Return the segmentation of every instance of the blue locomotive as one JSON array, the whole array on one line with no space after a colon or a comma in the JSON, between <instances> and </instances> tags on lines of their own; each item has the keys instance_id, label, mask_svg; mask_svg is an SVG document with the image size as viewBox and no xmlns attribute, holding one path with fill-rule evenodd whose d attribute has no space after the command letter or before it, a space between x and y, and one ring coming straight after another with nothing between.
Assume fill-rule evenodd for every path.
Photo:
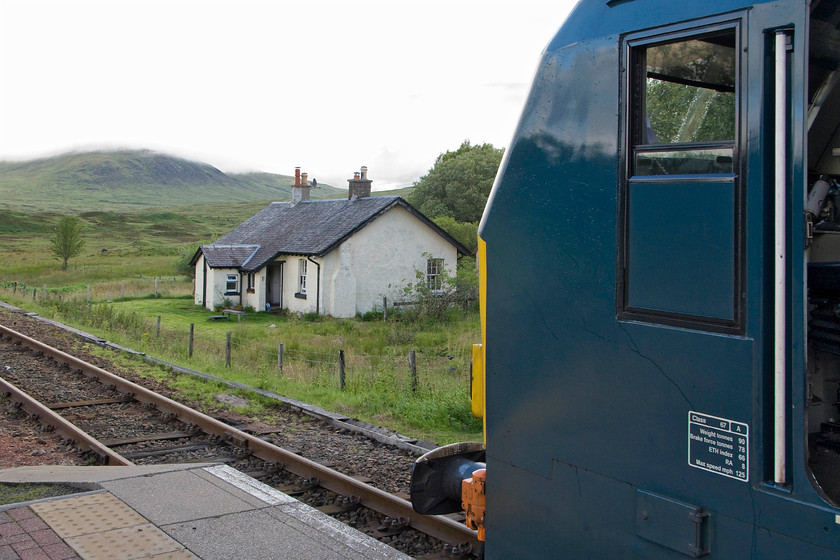
<instances>
[{"instance_id":1,"label":"blue locomotive","mask_svg":"<svg viewBox=\"0 0 840 560\"><path fill-rule=\"evenodd\" d=\"M463 507L458 492L474 482L473 473L486 475L486 504L463 502L469 521L486 534L485 555L490 560L529 558L608 559L840 559L840 82L840 3L836 0L713 1L661 0L582 0L544 51L522 116L495 183L479 229L483 316L483 380L486 447L466 444L436 450L416 463L411 498L418 512L441 513Z\"/></svg>"}]
</instances>

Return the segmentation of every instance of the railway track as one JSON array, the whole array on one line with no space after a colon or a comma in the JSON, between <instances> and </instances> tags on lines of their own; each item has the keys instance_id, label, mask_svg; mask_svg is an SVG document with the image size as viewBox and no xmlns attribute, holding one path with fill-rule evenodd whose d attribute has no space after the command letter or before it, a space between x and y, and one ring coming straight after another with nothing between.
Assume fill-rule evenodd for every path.
<instances>
[{"instance_id":1,"label":"railway track","mask_svg":"<svg viewBox=\"0 0 840 560\"><path fill-rule=\"evenodd\" d=\"M416 515L407 500L370 484L370 479L354 477L267 441L271 434L260 437L197 411L80 359L6 327L0 326L0 353L38 359L43 366L36 368L0 367L0 391L31 415L72 441L96 463L116 465L187 462L219 462L227 464L358 527L409 554L416 555L424 534L443 542L431 545L432 550L445 550L445 557L469 557L469 551L478 549L475 534L458 521L448 517ZM414 550L404 550L400 542L413 542ZM434 559L435 552L421 556ZM365 514L368 509L376 515Z\"/></svg>"}]
</instances>

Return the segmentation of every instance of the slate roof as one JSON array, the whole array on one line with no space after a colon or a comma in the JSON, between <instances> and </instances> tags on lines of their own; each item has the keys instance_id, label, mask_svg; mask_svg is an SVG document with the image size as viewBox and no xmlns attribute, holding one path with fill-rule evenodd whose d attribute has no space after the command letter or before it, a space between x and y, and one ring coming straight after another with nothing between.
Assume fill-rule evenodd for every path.
<instances>
[{"instance_id":1,"label":"slate roof","mask_svg":"<svg viewBox=\"0 0 840 560\"><path fill-rule=\"evenodd\" d=\"M250 261L259 248L259 245L228 245L214 244L212 245L205 245L201 249L209 266L215 268L238 268L242 267Z\"/></svg>"},{"instance_id":2,"label":"slate roof","mask_svg":"<svg viewBox=\"0 0 840 560\"><path fill-rule=\"evenodd\" d=\"M323 256L374 219L396 206L403 207L447 240L463 255L471 252L399 196L378 196L352 199L303 201L293 205L289 202L274 202L210 245L203 245L193 258L193 264L197 261L199 254L203 253L210 268L237 268L244 271L257 271L280 255Z\"/></svg>"}]
</instances>

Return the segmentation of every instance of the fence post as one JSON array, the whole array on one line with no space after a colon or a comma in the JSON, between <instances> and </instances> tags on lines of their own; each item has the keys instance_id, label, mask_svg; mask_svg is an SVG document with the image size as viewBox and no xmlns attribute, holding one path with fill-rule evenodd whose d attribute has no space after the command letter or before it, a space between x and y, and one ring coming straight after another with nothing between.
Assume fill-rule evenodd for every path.
<instances>
[{"instance_id":1,"label":"fence post","mask_svg":"<svg viewBox=\"0 0 840 560\"><path fill-rule=\"evenodd\" d=\"M194 323L190 323L189 342L189 355L190 359L193 355L194 339Z\"/></svg>"},{"instance_id":2,"label":"fence post","mask_svg":"<svg viewBox=\"0 0 840 560\"><path fill-rule=\"evenodd\" d=\"M281 375L282 375L283 371L283 354L284 346L282 343L278 344L278 369Z\"/></svg>"},{"instance_id":3,"label":"fence post","mask_svg":"<svg viewBox=\"0 0 840 560\"><path fill-rule=\"evenodd\" d=\"M37 292L37 288L33 288L33 301L36 300Z\"/></svg>"},{"instance_id":4,"label":"fence post","mask_svg":"<svg viewBox=\"0 0 840 560\"><path fill-rule=\"evenodd\" d=\"M230 367L231 359L231 332L226 332L226 367Z\"/></svg>"},{"instance_id":5,"label":"fence post","mask_svg":"<svg viewBox=\"0 0 840 560\"><path fill-rule=\"evenodd\" d=\"M161 321L161 316L157 316L156 329L156 337L160 338L159 337L160 333Z\"/></svg>"},{"instance_id":6,"label":"fence post","mask_svg":"<svg viewBox=\"0 0 840 560\"><path fill-rule=\"evenodd\" d=\"M158 291L158 279L156 276L155 280L155 284L154 293L155 297L157 297Z\"/></svg>"},{"instance_id":7,"label":"fence post","mask_svg":"<svg viewBox=\"0 0 840 560\"><path fill-rule=\"evenodd\" d=\"M387 297L383 297L383 321L387 321Z\"/></svg>"},{"instance_id":8,"label":"fence post","mask_svg":"<svg viewBox=\"0 0 840 560\"><path fill-rule=\"evenodd\" d=\"M13 290L13 294L16 294L17 290L18 282L16 281L15 280Z\"/></svg>"},{"instance_id":9,"label":"fence post","mask_svg":"<svg viewBox=\"0 0 840 560\"><path fill-rule=\"evenodd\" d=\"M88 283L87 288L86 297L86 301L90 302L90 286Z\"/></svg>"},{"instance_id":10,"label":"fence post","mask_svg":"<svg viewBox=\"0 0 840 560\"><path fill-rule=\"evenodd\" d=\"M409 367L411 374L411 388L412 392L416 392L417 383L417 379L416 360L415 350L410 350L409 355Z\"/></svg>"},{"instance_id":11,"label":"fence post","mask_svg":"<svg viewBox=\"0 0 840 560\"><path fill-rule=\"evenodd\" d=\"M339 350L339 367L340 389L343 391L345 388L345 359L343 350Z\"/></svg>"}]
</instances>

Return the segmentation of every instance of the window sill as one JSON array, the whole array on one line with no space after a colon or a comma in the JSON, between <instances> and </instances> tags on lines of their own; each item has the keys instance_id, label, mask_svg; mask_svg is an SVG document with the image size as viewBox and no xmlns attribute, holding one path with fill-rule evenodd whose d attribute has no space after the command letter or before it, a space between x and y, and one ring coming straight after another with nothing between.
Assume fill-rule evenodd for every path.
<instances>
[{"instance_id":1,"label":"window sill","mask_svg":"<svg viewBox=\"0 0 840 560\"><path fill-rule=\"evenodd\" d=\"M295 298L302 299L307 299L307 295L304 293L295 293L294 296Z\"/></svg>"},{"instance_id":2,"label":"window sill","mask_svg":"<svg viewBox=\"0 0 840 560\"><path fill-rule=\"evenodd\" d=\"M222 295L229 296L239 296L240 294L240 292L224 292L224 294Z\"/></svg>"}]
</instances>

